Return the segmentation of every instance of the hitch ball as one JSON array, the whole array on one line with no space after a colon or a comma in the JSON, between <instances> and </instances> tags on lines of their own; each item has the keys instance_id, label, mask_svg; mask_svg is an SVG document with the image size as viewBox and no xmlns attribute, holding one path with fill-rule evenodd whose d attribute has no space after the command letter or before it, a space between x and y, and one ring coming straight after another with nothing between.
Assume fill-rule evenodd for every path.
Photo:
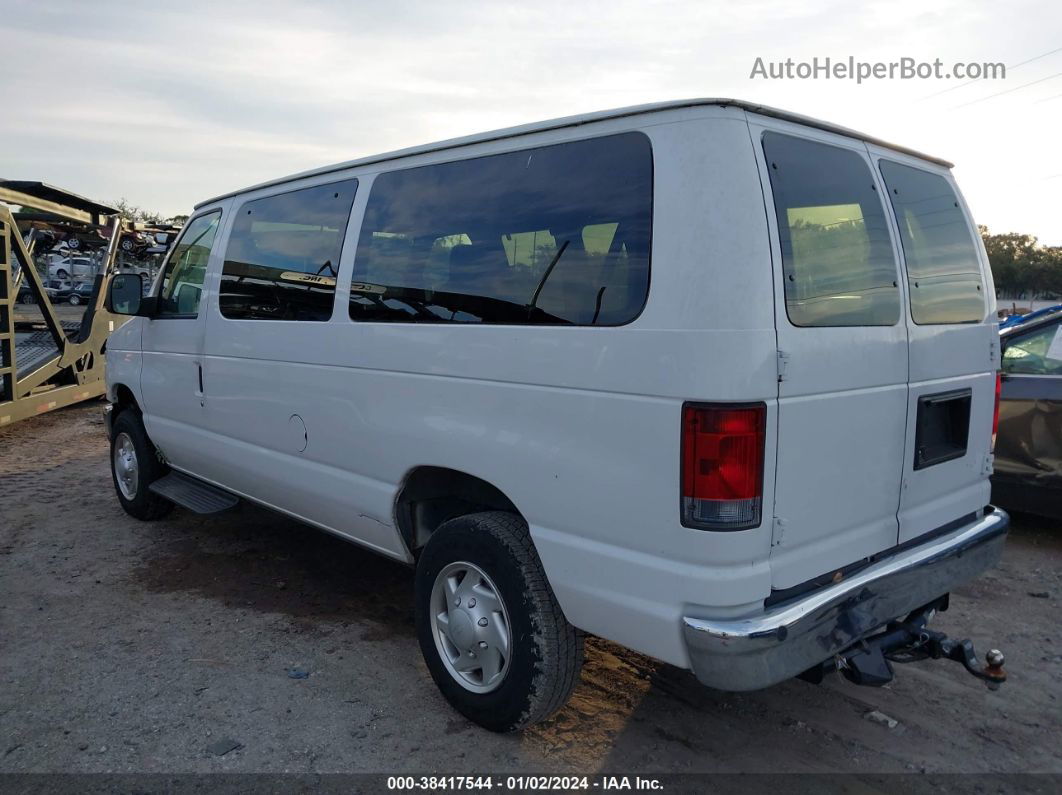
<instances>
[{"instance_id":1,"label":"hitch ball","mask_svg":"<svg viewBox=\"0 0 1062 795\"><path fill-rule=\"evenodd\" d=\"M988 667L993 668L1003 667L1005 661L1005 656L999 649L990 649L986 654L986 663Z\"/></svg>"}]
</instances>

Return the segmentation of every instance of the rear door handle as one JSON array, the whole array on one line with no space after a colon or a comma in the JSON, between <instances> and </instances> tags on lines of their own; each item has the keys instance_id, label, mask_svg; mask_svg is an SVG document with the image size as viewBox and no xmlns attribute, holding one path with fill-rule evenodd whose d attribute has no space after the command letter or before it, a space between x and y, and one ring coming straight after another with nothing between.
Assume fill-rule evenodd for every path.
<instances>
[{"instance_id":1,"label":"rear door handle","mask_svg":"<svg viewBox=\"0 0 1062 795\"><path fill-rule=\"evenodd\" d=\"M203 373L201 362L196 362L197 374L197 385L196 396L200 398L201 405L203 405L204 390Z\"/></svg>"}]
</instances>

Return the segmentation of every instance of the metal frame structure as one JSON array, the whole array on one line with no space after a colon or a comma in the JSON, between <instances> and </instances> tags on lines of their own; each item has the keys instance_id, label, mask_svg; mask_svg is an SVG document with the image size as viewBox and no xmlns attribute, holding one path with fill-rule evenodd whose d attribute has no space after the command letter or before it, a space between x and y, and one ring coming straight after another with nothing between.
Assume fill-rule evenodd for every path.
<instances>
[{"instance_id":1,"label":"metal frame structure","mask_svg":"<svg viewBox=\"0 0 1062 795\"><path fill-rule=\"evenodd\" d=\"M106 311L106 288L116 268L118 244L124 229L116 209L39 182L14 182L0 180L0 351L0 426L102 395L105 391L104 372L104 348L107 337L122 320ZM104 263L78 329L67 332L58 318L32 258L33 234L27 246L9 204L47 213L61 223L83 224L89 227L110 227L111 232ZM24 373L19 370L15 312L20 287L25 280L35 298L56 351L52 356L36 362Z\"/></svg>"}]
</instances>

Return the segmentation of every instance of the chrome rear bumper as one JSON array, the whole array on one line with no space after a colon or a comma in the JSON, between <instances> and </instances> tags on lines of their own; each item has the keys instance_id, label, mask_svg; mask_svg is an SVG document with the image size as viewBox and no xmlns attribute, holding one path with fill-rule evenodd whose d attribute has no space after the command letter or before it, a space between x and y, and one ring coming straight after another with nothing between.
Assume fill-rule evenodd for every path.
<instances>
[{"instance_id":1,"label":"chrome rear bumper","mask_svg":"<svg viewBox=\"0 0 1062 795\"><path fill-rule=\"evenodd\" d=\"M950 533L880 561L838 583L820 589L800 599L771 608L760 616L737 620L718 620L684 617L683 632L694 672L702 683L717 689L739 691L760 689L793 677L827 660L893 620L927 604L989 568L999 561L1010 520L1004 510L988 508L983 518Z\"/></svg>"}]
</instances>

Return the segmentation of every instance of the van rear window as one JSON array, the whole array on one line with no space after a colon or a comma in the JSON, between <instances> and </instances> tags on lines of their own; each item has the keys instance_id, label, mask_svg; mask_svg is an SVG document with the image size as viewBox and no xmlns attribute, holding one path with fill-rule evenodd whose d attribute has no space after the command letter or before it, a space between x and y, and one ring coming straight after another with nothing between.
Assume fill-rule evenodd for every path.
<instances>
[{"instance_id":1,"label":"van rear window","mask_svg":"<svg viewBox=\"0 0 1062 795\"><path fill-rule=\"evenodd\" d=\"M609 325L629 323L641 312L648 290L652 200L652 160L649 139L639 132L617 135L385 173L376 177L369 196L355 260L349 312L353 320L386 322Z\"/></svg>"},{"instance_id":2,"label":"van rear window","mask_svg":"<svg viewBox=\"0 0 1062 795\"><path fill-rule=\"evenodd\" d=\"M797 326L888 326L897 323L901 315L895 256L888 232L883 208L866 161L851 150L769 131L762 138L773 193L781 250L788 320Z\"/></svg>"},{"instance_id":3,"label":"van rear window","mask_svg":"<svg viewBox=\"0 0 1062 795\"><path fill-rule=\"evenodd\" d=\"M895 212L905 257L910 293L912 319L917 324L948 324L981 322L986 314L980 265L971 230L952 188L943 177L924 170L882 159L879 165Z\"/></svg>"},{"instance_id":4,"label":"van rear window","mask_svg":"<svg viewBox=\"0 0 1062 795\"><path fill-rule=\"evenodd\" d=\"M340 254L358 180L348 180L288 192L247 202L237 210L226 250L219 296L220 311L226 317L234 319L326 321L332 314Z\"/></svg>"}]
</instances>

